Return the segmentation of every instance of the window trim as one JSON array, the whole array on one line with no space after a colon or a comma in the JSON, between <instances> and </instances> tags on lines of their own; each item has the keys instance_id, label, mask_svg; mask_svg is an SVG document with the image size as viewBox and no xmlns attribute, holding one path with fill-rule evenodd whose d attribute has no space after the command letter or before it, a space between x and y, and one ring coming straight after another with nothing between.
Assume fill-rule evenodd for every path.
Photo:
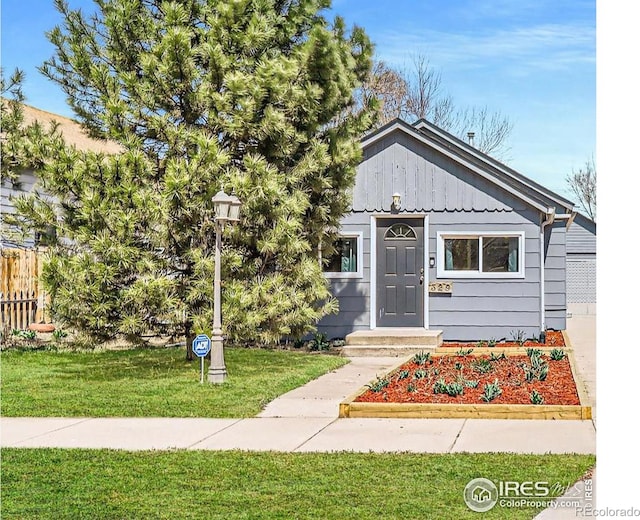
<instances>
[{"instance_id":1,"label":"window trim","mask_svg":"<svg viewBox=\"0 0 640 520\"><path fill-rule=\"evenodd\" d=\"M363 260L364 256L363 251L363 234L362 230L357 232L344 232L338 234L337 239L341 239L356 238L356 245L357 249L356 253L357 271L353 272L339 272L323 271L325 278L336 279L363 278Z\"/></svg>"},{"instance_id":2,"label":"window trim","mask_svg":"<svg viewBox=\"0 0 640 520\"><path fill-rule=\"evenodd\" d=\"M472 278L476 279L493 278L505 279L512 278L525 278L526 267L525 264L525 235L524 231L513 232L509 231L442 231L437 233L437 263L436 274L437 278ZM517 237L519 240L518 263L519 269L517 272L482 272L482 237L505 237L510 238ZM460 238L476 239L480 239L479 250L479 270L470 271L454 270L449 270L445 269L445 239L462 239Z\"/></svg>"}]
</instances>

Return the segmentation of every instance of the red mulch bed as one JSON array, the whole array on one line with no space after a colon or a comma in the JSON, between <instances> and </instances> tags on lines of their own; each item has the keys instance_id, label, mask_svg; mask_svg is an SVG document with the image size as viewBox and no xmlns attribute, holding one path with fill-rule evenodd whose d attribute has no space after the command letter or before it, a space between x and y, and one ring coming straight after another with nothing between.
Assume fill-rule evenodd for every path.
<instances>
[{"instance_id":1,"label":"red mulch bed","mask_svg":"<svg viewBox=\"0 0 640 520\"><path fill-rule=\"evenodd\" d=\"M522 347L526 348L530 347L535 348L561 348L565 346L564 338L561 331L548 330L546 332L545 343L540 343L539 341L529 340L525 341ZM441 346L459 349L463 349L476 348L480 347L479 342L448 342L444 341ZM495 344L495 348L506 348L521 347L518 343L514 341L501 341ZM483 341L482 348L488 348L488 341Z\"/></svg>"},{"instance_id":2,"label":"red mulch bed","mask_svg":"<svg viewBox=\"0 0 640 520\"><path fill-rule=\"evenodd\" d=\"M566 356L561 360L551 360L548 355L542 355L542 359L548 363L549 368L547 378L543 381L535 380L531 382L526 381L523 363L531 364L528 355L508 356L504 359L491 361L492 368L488 373L482 374L472 368L475 361L484 359L489 360L490 355L466 356L446 354L442 356L435 356L421 366L410 360L387 377L389 384L380 391L376 392L370 389L355 400L360 402L403 403L501 404L532 404L530 396L533 389L543 396L545 405L580 405L579 399L568 358ZM451 396L441 393L435 394L433 390L434 383L441 378L447 383L463 380L473 380L479 382L476 388L471 388L464 385L463 395ZM488 403L482 400L485 383L493 383L497 378L503 393ZM427 371L427 378L414 379L415 370ZM399 380L398 373L403 370L409 370L409 376ZM415 385L415 391L409 392L407 388L409 384ZM456 363L460 363L463 368L456 368Z\"/></svg>"}]
</instances>

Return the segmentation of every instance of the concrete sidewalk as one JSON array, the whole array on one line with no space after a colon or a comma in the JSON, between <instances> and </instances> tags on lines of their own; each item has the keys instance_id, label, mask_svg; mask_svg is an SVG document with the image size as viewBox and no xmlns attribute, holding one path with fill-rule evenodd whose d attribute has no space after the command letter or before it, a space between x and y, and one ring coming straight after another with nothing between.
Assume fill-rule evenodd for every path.
<instances>
[{"instance_id":1,"label":"concrete sidewalk","mask_svg":"<svg viewBox=\"0 0 640 520\"><path fill-rule=\"evenodd\" d=\"M578 421L566 420L555 421L475 419L347 419L303 417L264 417L243 419L135 418L3 418L0 422L2 447L25 447L99 448L133 450L166 450L170 449L279 451L296 452L332 452L336 451L442 453L475 452L554 453L595 453L595 430L591 421Z\"/></svg>"}]
</instances>

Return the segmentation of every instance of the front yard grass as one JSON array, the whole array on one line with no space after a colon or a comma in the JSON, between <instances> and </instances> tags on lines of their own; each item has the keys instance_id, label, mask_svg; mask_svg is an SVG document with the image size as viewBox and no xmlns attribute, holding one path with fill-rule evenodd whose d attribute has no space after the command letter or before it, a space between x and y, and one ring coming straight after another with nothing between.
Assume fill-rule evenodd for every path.
<instances>
[{"instance_id":1,"label":"front yard grass","mask_svg":"<svg viewBox=\"0 0 640 520\"><path fill-rule=\"evenodd\" d=\"M271 400L346 363L346 359L335 356L262 349L225 348L225 358L228 374L227 381L221 385L213 385L206 382L207 361L205 361L205 383L200 385L200 361L187 362L183 348L155 348L75 352L69 351L9 350L2 352L1 412L3 416L59 417L63 416L102 417L254 417Z\"/></svg>"},{"instance_id":2,"label":"front yard grass","mask_svg":"<svg viewBox=\"0 0 640 520\"><path fill-rule=\"evenodd\" d=\"M463 489L472 478L483 477L494 481L541 481L566 486L578 480L596 461L592 455L443 454L417 454L307 453L172 451L146 452L64 449L11 449L2 449L2 518L36 519L119 518L152 519L355 519L404 518L471 519L532 519L539 510L534 508L502 508L499 503L490 511L481 515L468 509L463 500Z\"/></svg>"}]
</instances>

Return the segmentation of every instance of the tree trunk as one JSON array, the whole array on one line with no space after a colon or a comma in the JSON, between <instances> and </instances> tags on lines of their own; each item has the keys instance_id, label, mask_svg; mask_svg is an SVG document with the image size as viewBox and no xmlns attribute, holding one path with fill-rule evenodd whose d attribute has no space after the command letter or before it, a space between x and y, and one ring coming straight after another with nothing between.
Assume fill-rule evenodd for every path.
<instances>
[{"instance_id":1,"label":"tree trunk","mask_svg":"<svg viewBox=\"0 0 640 520\"><path fill-rule=\"evenodd\" d=\"M195 358L192 348L193 341L195 338L195 334L193 333L192 326L193 324L191 319L188 319L185 323L184 334L186 346L186 361L193 361Z\"/></svg>"}]
</instances>

